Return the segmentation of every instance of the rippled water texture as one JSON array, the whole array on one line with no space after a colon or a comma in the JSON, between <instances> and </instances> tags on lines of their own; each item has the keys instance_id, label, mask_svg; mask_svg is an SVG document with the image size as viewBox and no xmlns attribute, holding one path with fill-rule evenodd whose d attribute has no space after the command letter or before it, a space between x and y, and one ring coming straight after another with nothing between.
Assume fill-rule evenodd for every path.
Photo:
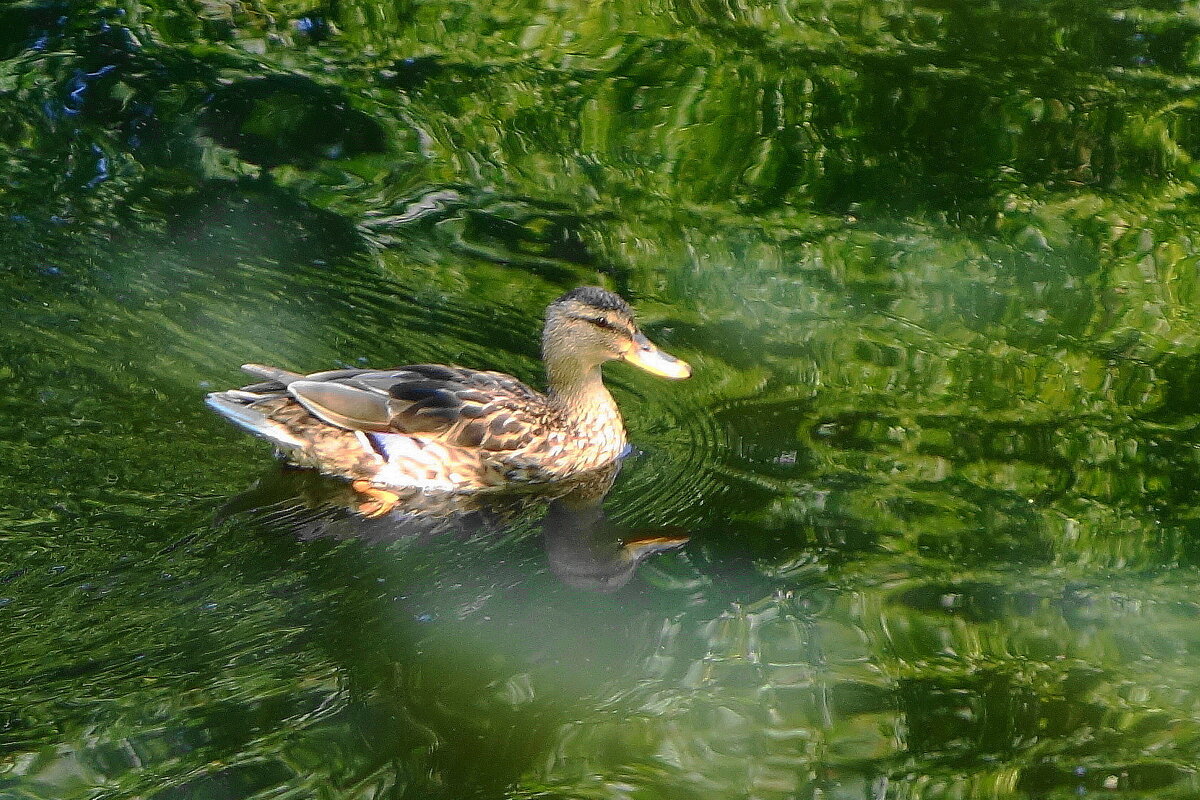
<instances>
[{"instance_id":1,"label":"rippled water texture","mask_svg":"<svg viewBox=\"0 0 1200 800\"><path fill-rule=\"evenodd\" d=\"M1191 4L651 0L580 2L84 0L11 3L0 9L0 643L0 798L630 798L1180 798L1200 796L1200 493L1198 105L1200 18ZM507 371L537 385L541 309L566 288L599 282L629 297L651 337L695 366L692 380L668 384L619 364L606 371L638 450L613 481L563 496L420 509L374 521L353 515L344 485L275 465L267 448L204 409L205 392L240 384L239 363L266 362L301 371L442 361Z\"/></svg>"}]
</instances>

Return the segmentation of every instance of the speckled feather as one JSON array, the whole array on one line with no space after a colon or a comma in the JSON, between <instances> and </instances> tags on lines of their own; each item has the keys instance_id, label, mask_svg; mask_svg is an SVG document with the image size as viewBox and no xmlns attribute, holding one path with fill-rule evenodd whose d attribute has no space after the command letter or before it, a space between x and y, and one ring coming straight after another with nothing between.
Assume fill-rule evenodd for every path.
<instances>
[{"instance_id":1,"label":"speckled feather","mask_svg":"<svg viewBox=\"0 0 1200 800\"><path fill-rule=\"evenodd\" d=\"M542 482L580 472L580 459L564 447L565 415L532 389L506 374L441 365L413 365L393 370L342 370L314 374L291 381L291 391L277 380L245 387L241 392L262 395L248 406L287 428L297 438L309 444L305 449L284 452L294 462L346 477L376 479L391 485L424 485L432 488L487 487L516 482ZM353 410L356 424L347 428L346 410ZM323 383L336 388L331 392L321 392Z\"/></svg>"}]
</instances>

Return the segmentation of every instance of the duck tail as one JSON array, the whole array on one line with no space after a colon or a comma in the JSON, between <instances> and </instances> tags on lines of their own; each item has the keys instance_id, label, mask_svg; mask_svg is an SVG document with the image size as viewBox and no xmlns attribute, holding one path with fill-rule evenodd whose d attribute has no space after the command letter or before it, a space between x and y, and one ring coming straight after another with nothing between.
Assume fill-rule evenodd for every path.
<instances>
[{"instance_id":1,"label":"duck tail","mask_svg":"<svg viewBox=\"0 0 1200 800\"><path fill-rule=\"evenodd\" d=\"M253 405L253 400L260 400L264 398L244 391L233 390L229 391L209 393L206 397L206 404L215 411L236 425L251 433L268 440L284 451L301 451L306 444L283 424L271 418Z\"/></svg>"},{"instance_id":2,"label":"duck tail","mask_svg":"<svg viewBox=\"0 0 1200 800\"><path fill-rule=\"evenodd\" d=\"M241 365L241 369L249 374L269 381L281 383L285 387L292 382L302 379L304 375L279 368L260 364L249 363Z\"/></svg>"}]
</instances>

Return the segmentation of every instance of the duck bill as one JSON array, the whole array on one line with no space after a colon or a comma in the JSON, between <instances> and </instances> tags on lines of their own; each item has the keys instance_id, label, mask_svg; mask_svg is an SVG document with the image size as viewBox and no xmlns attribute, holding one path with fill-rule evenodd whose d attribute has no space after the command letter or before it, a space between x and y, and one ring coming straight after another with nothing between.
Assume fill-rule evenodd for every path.
<instances>
[{"instance_id":1,"label":"duck bill","mask_svg":"<svg viewBox=\"0 0 1200 800\"><path fill-rule=\"evenodd\" d=\"M662 377L673 379L682 379L690 377L692 369L686 362L671 355L660 349L639 332L633 337L634 345L623 356L624 360L652 374Z\"/></svg>"}]
</instances>

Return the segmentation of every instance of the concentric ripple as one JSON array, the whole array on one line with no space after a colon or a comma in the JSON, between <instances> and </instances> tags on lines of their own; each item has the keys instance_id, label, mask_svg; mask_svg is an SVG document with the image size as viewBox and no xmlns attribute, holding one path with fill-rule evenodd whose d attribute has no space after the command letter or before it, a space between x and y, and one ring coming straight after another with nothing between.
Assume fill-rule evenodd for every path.
<instances>
[{"instance_id":1,"label":"concentric ripple","mask_svg":"<svg viewBox=\"0 0 1200 800\"><path fill-rule=\"evenodd\" d=\"M712 396L722 391L722 364L714 359L685 353L694 369L693 379L664 386L654 383L655 379L636 375L636 383L627 383L622 376L610 381L622 406L632 443L642 453L624 468L622 479L614 491L622 498L614 513L627 513L656 524L686 524L703 516L710 503L728 487L720 475L721 465L730 447L728 435L710 409Z\"/></svg>"}]
</instances>

